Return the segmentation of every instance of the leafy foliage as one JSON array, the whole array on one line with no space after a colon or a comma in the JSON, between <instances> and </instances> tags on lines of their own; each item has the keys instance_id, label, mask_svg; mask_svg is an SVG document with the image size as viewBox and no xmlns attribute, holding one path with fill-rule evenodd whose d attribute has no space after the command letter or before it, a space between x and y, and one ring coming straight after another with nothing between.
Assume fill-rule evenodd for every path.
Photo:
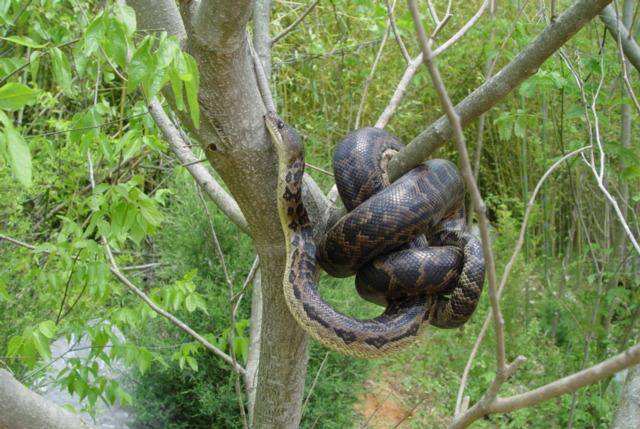
<instances>
[{"instance_id":1,"label":"leafy foliage","mask_svg":"<svg viewBox=\"0 0 640 429\"><path fill-rule=\"evenodd\" d=\"M51 345L55 340L88 338L91 350L85 357L67 359L55 382L81 399L89 411L100 401L125 403L135 409L139 427L238 427L239 415L233 375L224 363L160 318L112 277L101 240L108 240L121 266L153 265L126 272L159 306L175 314L223 350L231 348L242 364L248 359L249 289L239 307L235 326L231 326L225 279L211 244L209 227L191 178L169 153L146 107L149 100L169 90L177 111L199 127L198 89L200 84L196 61L168 34L138 31L133 10L116 2L36 1L0 0L0 215L1 233L35 244L35 251L0 242L0 364L11 368L25 384L33 384L52 358ZM612 212L578 158L559 169L543 189L534 209L524 247L502 301L507 325L509 358L522 353L530 359L502 393L517 393L578 370L623 349L637 337L638 297L637 262L633 262ZM279 111L304 135L308 162L330 171L333 148L353 127L364 84L386 26L386 9L382 3L340 0L317 6L303 25L273 47L273 80ZM499 273L510 255L533 185L560 156L589 142L580 90L560 57L553 57L515 93L487 114L479 178L493 224ZM389 377L397 384L410 427L440 427L449 420L463 366L489 306L485 299L473 320L462 331L433 331L421 342L398 357L371 362L344 358L312 344L302 427L348 427L371 417L353 411L369 381ZM566 45L565 52L585 81L587 96L593 96L603 74L606 84L597 101L606 158L607 184L625 205L633 231L638 229L640 154L635 140L638 113L631 109L633 143L630 147L620 138L621 105L633 105L622 85L617 49L595 22ZM495 72L522 49L544 26L537 3L519 7L506 1L492 21L486 16L460 41L437 59L454 101L462 98L484 81L482 70L487 59L496 60ZM575 427L607 427L617 400L617 382L608 381L589 387L576 396L574 413L570 396L478 423L479 427L532 427L566 426L571 418ZM425 71L415 76L389 129L407 142L442 113ZM371 125L387 103L406 65L390 36L364 106L363 125ZM252 244L211 205L210 209L235 285L241 284L253 260ZM357 297L349 280L322 278L322 292L337 309L365 318L380 311ZM466 393L478 400L495 372L491 336L481 346ZM435 43L448 39L476 10L478 2L455 2L455 12ZM417 53L411 16L399 1L396 25L410 52ZM136 382L133 386L105 377L99 367L119 361L129 367ZM297 17L286 3L275 4L272 34L286 28ZM328 191L333 179L312 169L309 173ZM473 152L477 130L472 124L465 132ZM445 146L437 156L456 159L453 149ZM436 8L443 11L447 2L435 1Z\"/></svg>"}]
</instances>

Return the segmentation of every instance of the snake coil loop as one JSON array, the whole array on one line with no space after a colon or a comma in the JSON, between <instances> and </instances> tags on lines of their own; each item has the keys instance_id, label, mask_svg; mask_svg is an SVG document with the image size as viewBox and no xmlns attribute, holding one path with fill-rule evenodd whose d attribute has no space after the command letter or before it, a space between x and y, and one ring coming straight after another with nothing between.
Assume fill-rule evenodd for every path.
<instances>
[{"instance_id":1,"label":"snake coil loop","mask_svg":"<svg viewBox=\"0 0 640 429\"><path fill-rule=\"evenodd\" d=\"M285 299L294 318L309 334L328 347L344 354L368 358L382 356L401 349L414 341L427 323L442 328L458 327L465 323L474 312L481 294L484 277L484 259L478 238L466 231L464 212L464 187L459 172L451 162L437 159L427 161L390 184L385 171L386 161L402 146L396 138L382 129L366 128L351 133L339 145L334 156L334 172L339 193L348 213L331 226L319 243L315 243L309 219L301 197L301 187L304 170L304 151L297 133L273 113L268 113L265 120L278 156L277 200L286 246L286 264L283 284ZM361 320L339 313L323 300L317 289L318 263L330 275L341 277L356 275L356 288L361 297L385 307L383 314L373 319Z\"/></svg>"}]
</instances>

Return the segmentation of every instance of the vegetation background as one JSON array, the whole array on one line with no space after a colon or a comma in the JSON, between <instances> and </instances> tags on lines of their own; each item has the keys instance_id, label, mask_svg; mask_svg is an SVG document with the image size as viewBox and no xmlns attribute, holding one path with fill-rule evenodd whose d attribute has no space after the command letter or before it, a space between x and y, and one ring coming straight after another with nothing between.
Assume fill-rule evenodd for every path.
<instances>
[{"instance_id":1,"label":"vegetation background","mask_svg":"<svg viewBox=\"0 0 640 429\"><path fill-rule=\"evenodd\" d=\"M179 53L176 41L161 34L138 31L131 10L108 2L64 0L0 0L0 233L36 245L35 252L0 241L0 367L7 367L24 383L35 388L51 357L50 342L61 337L89 336L93 348L86 358L69 360L55 382L82 398L88 411L99 401L124 403L134 409L138 428L189 428L240 427L234 374L227 364L153 313L112 276L99 237L107 236L121 266L153 265L128 271L128 275L159 303L225 351L233 329L233 353L246 363L249 343L250 292L240 303L233 327L229 310L229 293L211 235L211 218L234 283L240 285L249 272L255 254L250 240L212 204L203 200L188 171L171 155L145 104L166 83L184 91L183 106L197 122L197 72L188 55ZM530 220L525 243L502 301L509 349L529 359L503 392L514 394L599 362L636 342L640 308L638 258L626 247L624 233L585 164L577 156L553 174L541 191ZM312 344L302 427L442 427L451 417L463 368L490 305L485 295L475 317L462 329L452 331L430 330L416 345L394 357L371 361L347 358ZM387 26L387 10L383 2L329 0L320 2L298 28L273 47L273 86L280 114L304 136L308 164L330 171L333 148L355 126L364 86ZM486 116L478 181L489 209L499 274L511 254L532 188L555 160L589 142L580 90L562 58L556 54L530 79ZM638 235L640 161L635 110L624 88L617 45L596 19L563 48L584 80L586 93L593 97L603 76L605 82L598 99L598 117L606 154L606 185L622 203L631 229ZM461 41L438 58L452 100L460 100L485 80L485 63L495 60L498 71L547 25L549 2L521 0L501 3L494 17L485 15ZM620 382L608 380L537 406L480 420L475 427L533 428L566 427L608 428L618 401ZM425 68L417 73L388 129L406 142L443 113ZM390 37L368 89L359 124L371 126L387 104L407 64ZM378 309L358 298L351 280L322 278L322 294L339 309L359 317L375 314ZM492 335L483 342L471 372L467 394L476 401L494 378ZM305 6L302 2L277 1L273 12L272 33L276 34L293 22ZM452 17L438 38L445 41L476 12L481 2L455 2ZM396 8L397 26L410 52L418 53L411 16L403 1ZM117 359L132 368L126 383L107 379L98 370L98 363L109 365ZM308 170L326 192L333 178L317 169ZM478 141L477 122L464 130L472 152ZM447 145L436 156L457 161L456 152ZM624 114L631 118L628 137L622 131ZM638 90L636 70L629 70L633 87ZM445 10L447 1L434 1L438 10ZM96 179L95 190L90 185L90 167Z\"/></svg>"}]
</instances>

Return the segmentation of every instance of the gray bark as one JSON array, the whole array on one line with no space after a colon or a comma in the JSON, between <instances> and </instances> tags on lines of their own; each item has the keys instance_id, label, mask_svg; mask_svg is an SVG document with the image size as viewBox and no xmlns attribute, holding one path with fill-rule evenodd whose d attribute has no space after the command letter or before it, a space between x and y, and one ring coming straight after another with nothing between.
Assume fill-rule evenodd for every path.
<instances>
[{"instance_id":1,"label":"gray bark","mask_svg":"<svg viewBox=\"0 0 640 429\"><path fill-rule=\"evenodd\" d=\"M147 7L151 5L148 0L127 0L126 3L137 11L144 10L144 13L136 13L137 30L162 31L166 31L170 34L175 36L180 40L184 40L186 37L185 29L179 14L176 8L176 2L173 0L157 0L153 2L152 7Z\"/></svg>"},{"instance_id":2,"label":"gray bark","mask_svg":"<svg viewBox=\"0 0 640 429\"><path fill-rule=\"evenodd\" d=\"M93 428L79 417L51 402L30 390L15 379L8 371L0 369L0 429L88 429Z\"/></svg>"},{"instance_id":3,"label":"gray bark","mask_svg":"<svg viewBox=\"0 0 640 429\"><path fill-rule=\"evenodd\" d=\"M640 427L640 365L629 369L622 390L619 406L616 412L612 429L635 429Z\"/></svg>"},{"instance_id":4,"label":"gray bark","mask_svg":"<svg viewBox=\"0 0 640 429\"><path fill-rule=\"evenodd\" d=\"M290 428L298 427L307 361L307 338L290 314L281 293L284 264L284 244L273 191L276 183L276 158L264 126L263 117L265 111L257 86L245 30L253 5L251 1L203 0L187 16L192 16L192 21L186 23L185 27L192 30L183 47L197 60L200 73L200 91L201 125L199 130L191 130L205 147L208 159L222 178L235 198L249 225L256 250L261 259L261 273L264 314L269 314L262 320L261 345L253 424L257 428ZM156 7L155 1L147 0L135 4L138 17ZM173 10L174 16L178 16L178 10Z\"/></svg>"},{"instance_id":5,"label":"gray bark","mask_svg":"<svg viewBox=\"0 0 640 429\"><path fill-rule=\"evenodd\" d=\"M612 429L634 429L640 426L640 365L629 369L623 386L619 403L616 411ZM621 110L622 121L621 126L621 141L624 147L630 147L632 134L631 107L628 103L623 103ZM623 14L623 21L620 25L624 25L623 31L628 31L632 23L634 5L635 1L627 0L624 3ZM629 189L627 181L623 181L621 185L622 203L623 214L626 218L627 212L627 204L629 200ZM620 260L625 260L627 249L623 230L618 231L618 241ZM625 50L626 62L629 58L629 54ZM610 29L613 36L617 38L617 35ZM604 11L601 15L601 19L606 22L603 17ZM608 6L605 11L612 8ZM623 42L625 37L621 35ZM628 89L624 88L625 94Z\"/></svg>"},{"instance_id":6,"label":"gray bark","mask_svg":"<svg viewBox=\"0 0 640 429\"><path fill-rule=\"evenodd\" d=\"M538 68L556 51L613 0L578 0L553 22L531 43L526 47L505 67L454 107L464 126L497 104L526 79L537 72ZM443 116L416 137L389 162L389 174L393 181L410 169L418 165L452 137L452 128L447 116Z\"/></svg>"},{"instance_id":7,"label":"gray bark","mask_svg":"<svg viewBox=\"0 0 640 429\"><path fill-rule=\"evenodd\" d=\"M611 6L607 6L600 14L600 18L605 25L617 44L619 38L624 53L626 57L636 70L640 71L640 47L634 38L629 35L629 32L624 24L616 16L615 9Z\"/></svg>"}]
</instances>

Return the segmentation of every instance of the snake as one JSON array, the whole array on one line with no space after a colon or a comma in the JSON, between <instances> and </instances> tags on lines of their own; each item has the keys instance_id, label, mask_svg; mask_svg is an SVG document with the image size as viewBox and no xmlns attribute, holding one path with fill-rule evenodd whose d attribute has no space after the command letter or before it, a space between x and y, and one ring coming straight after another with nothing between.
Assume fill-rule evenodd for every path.
<instances>
[{"instance_id":1,"label":"snake","mask_svg":"<svg viewBox=\"0 0 640 429\"><path fill-rule=\"evenodd\" d=\"M377 358L402 350L414 342L428 325L443 328L456 328L466 323L475 310L481 295L484 279L484 261L481 243L475 235L467 231L464 212L464 183L455 165L444 159L429 159L390 184L387 172L388 160L403 147L399 139L383 129L368 127L354 131L339 143L333 157L335 181L347 213L326 229L320 238L315 239L312 224L302 198L302 185L305 166L304 147L296 130L285 122L274 112L266 112L265 123L276 153L278 168L276 188L278 213L284 237L285 259L283 282L284 299L294 319L307 333L328 348L349 356L364 358ZM356 276L356 289L363 298L385 307L381 315L369 319L359 319L339 312L323 299L318 288L320 268L335 277Z\"/></svg>"}]
</instances>

